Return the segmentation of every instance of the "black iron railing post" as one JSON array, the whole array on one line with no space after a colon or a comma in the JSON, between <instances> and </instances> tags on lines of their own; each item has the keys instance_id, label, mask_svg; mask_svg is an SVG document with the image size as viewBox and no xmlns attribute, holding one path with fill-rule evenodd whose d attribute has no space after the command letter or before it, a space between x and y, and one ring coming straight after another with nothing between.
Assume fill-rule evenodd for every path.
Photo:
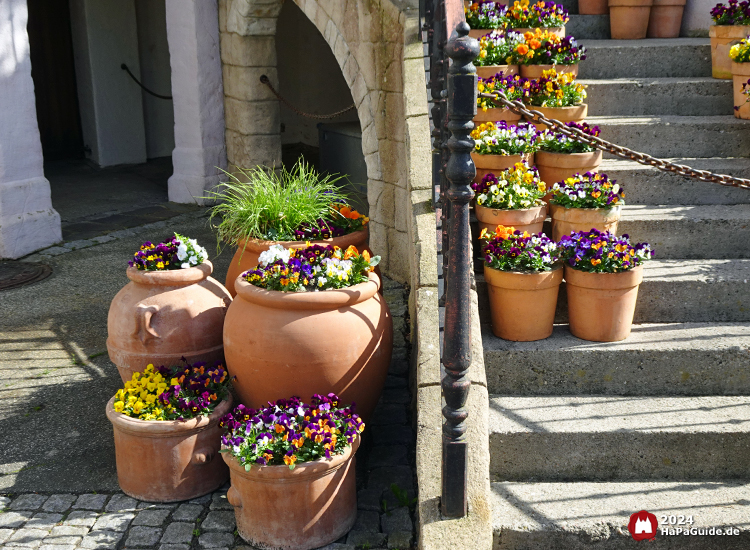
<instances>
[{"instance_id":1,"label":"black iron railing post","mask_svg":"<svg viewBox=\"0 0 750 550\"><path fill-rule=\"evenodd\" d=\"M449 517L461 517L467 514L467 444L465 438L467 412L466 405L470 387L468 372L471 363L470 322L471 252L469 220L469 203L473 195L470 184L476 173L470 154L474 146L470 133L474 126L472 120L476 114L477 86L476 70L472 62L479 53L478 40L468 37L469 27L464 21L456 27L457 35L447 43L445 51L451 60L447 78L447 100L448 128L452 134L447 144L451 154L445 174L451 185L446 194L450 202L449 235L450 252L446 285L445 328L443 359L445 373L442 379L443 396L445 401L443 430L442 513Z\"/></svg>"}]
</instances>

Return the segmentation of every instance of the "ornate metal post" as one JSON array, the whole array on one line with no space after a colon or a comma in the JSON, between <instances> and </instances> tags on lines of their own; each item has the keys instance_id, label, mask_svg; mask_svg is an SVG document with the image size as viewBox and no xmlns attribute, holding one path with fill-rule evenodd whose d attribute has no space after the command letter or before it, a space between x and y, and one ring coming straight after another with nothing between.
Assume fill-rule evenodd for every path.
<instances>
[{"instance_id":1,"label":"ornate metal post","mask_svg":"<svg viewBox=\"0 0 750 550\"><path fill-rule=\"evenodd\" d=\"M442 160L441 148L443 143L442 128L443 114L441 92L444 86L443 70L444 60L443 49L445 42L442 38L444 34L442 27L443 17L442 0L433 0L432 5L431 18L431 27L428 33L431 54L430 65L430 80L429 84L432 101L431 116L433 124L431 135L433 139L432 160L433 203L437 209L439 194Z\"/></svg>"},{"instance_id":2,"label":"ornate metal post","mask_svg":"<svg viewBox=\"0 0 750 550\"><path fill-rule=\"evenodd\" d=\"M470 155L474 145L470 133L474 126L472 120L476 114L477 76L473 61L479 53L478 41L468 37L469 27L465 21L456 26L457 36L450 40L445 49L452 62L448 71L447 94L448 129L452 133L447 145L451 153L445 174L451 185L446 194L451 204L450 222L450 253L446 286L445 332L443 353L444 375L442 379L442 389L445 402L443 431L442 512L447 517L461 517L467 514L467 445L465 438L467 411L465 407L470 387L468 371L471 362L470 325L471 253L469 219L469 202L474 195L469 185L477 172Z\"/></svg>"}]
</instances>

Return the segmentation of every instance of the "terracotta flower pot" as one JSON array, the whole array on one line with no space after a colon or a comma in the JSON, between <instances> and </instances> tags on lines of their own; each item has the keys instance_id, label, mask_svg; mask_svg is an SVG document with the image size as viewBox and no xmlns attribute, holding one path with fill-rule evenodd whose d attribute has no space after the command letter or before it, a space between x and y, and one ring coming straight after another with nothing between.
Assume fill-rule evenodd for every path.
<instances>
[{"instance_id":1,"label":"terracotta flower pot","mask_svg":"<svg viewBox=\"0 0 750 550\"><path fill-rule=\"evenodd\" d=\"M684 8L687 0L654 0L651 10L650 15L647 33L647 37L652 38L674 38L679 37Z\"/></svg>"},{"instance_id":2,"label":"terracotta flower pot","mask_svg":"<svg viewBox=\"0 0 750 550\"><path fill-rule=\"evenodd\" d=\"M519 121L521 118L521 114L516 114L506 108L488 108L486 111L479 107L473 121L476 125L485 122L495 122L504 120L505 121L514 123Z\"/></svg>"},{"instance_id":3,"label":"terracotta flower pot","mask_svg":"<svg viewBox=\"0 0 750 550\"><path fill-rule=\"evenodd\" d=\"M200 265L185 269L162 271L142 271L130 266L126 272L130 282L117 293L110 306L107 325L108 329L107 349L111 360L117 367L124 382L130 381L134 372L141 372L148 364L172 366L182 363L182 356L190 363L201 361L211 362L223 361L223 349L222 332L224 320L231 298L226 289L217 281L209 276L214 268L208 260Z\"/></svg>"},{"instance_id":4,"label":"terracotta flower pot","mask_svg":"<svg viewBox=\"0 0 750 550\"><path fill-rule=\"evenodd\" d=\"M228 269L226 281L226 287L232 296L236 296L235 281L240 274L257 266L259 254L265 251L272 245L279 244L288 249L297 248L304 248L306 245L305 241L265 241L253 239L246 241L240 241L238 248L233 257ZM369 237L368 228L359 231L330 239L310 241L314 244L322 244L338 246L344 249L353 244L360 252L367 249Z\"/></svg>"},{"instance_id":5,"label":"terracotta flower pot","mask_svg":"<svg viewBox=\"0 0 750 550\"><path fill-rule=\"evenodd\" d=\"M624 340L630 333L637 299L638 287L643 277L643 265L637 266L631 270L617 273L590 273L574 269L565 264L564 273L566 288L570 329L572 335L585 340L607 342Z\"/></svg>"},{"instance_id":6,"label":"terracotta flower pot","mask_svg":"<svg viewBox=\"0 0 750 550\"><path fill-rule=\"evenodd\" d=\"M510 64L508 65L498 65L480 66L476 67L478 77L484 79L490 78L501 72L506 76L515 75L519 73L519 66L514 64Z\"/></svg>"},{"instance_id":7,"label":"terracotta flower pot","mask_svg":"<svg viewBox=\"0 0 750 550\"><path fill-rule=\"evenodd\" d=\"M387 305L378 291L380 280L374 273L370 273L369 281L343 289L316 292L288 293L261 289L239 278L235 281L238 294L228 312L224 328L224 341L227 371L238 378L232 384L242 404L256 408L281 398L335 392L344 403L357 402L356 412L367 422L375 407L384 384L391 358L393 337L392 319Z\"/></svg>"},{"instance_id":8,"label":"terracotta flower pot","mask_svg":"<svg viewBox=\"0 0 750 550\"><path fill-rule=\"evenodd\" d=\"M508 272L485 267L484 272L485 280L487 281L493 333L497 337L513 341L532 341L544 339L552 334L559 287L563 277L563 271L561 266L551 271L536 273Z\"/></svg>"},{"instance_id":9,"label":"terracotta flower pot","mask_svg":"<svg viewBox=\"0 0 750 550\"><path fill-rule=\"evenodd\" d=\"M734 116L743 119L750 119L750 104L746 101L750 98L742 93L743 86L750 78L750 63L738 63L732 62L731 67L733 79L733 88L734 106L739 108L734 110Z\"/></svg>"},{"instance_id":10,"label":"terracotta flower pot","mask_svg":"<svg viewBox=\"0 0 750 550\"><path fill-rule=\"evenodd\" d=\"M240 536L253 546L287 550L306 550L326 546L346 534L353 526L357 513L355 467L355 454L360 442L359 436L343 454L306 463L300 463L291 471L286 465L266 466L252 466L248 472L231 454L221 453L231 472L231 486L227 494L228 501L234 507L237 527Z\"/></svg>"},{"instance_id":11,"label":"terracotta flower pot","mask_svg":"<svg viewBox=\"0 0 750 550\"><path fill-rule=\"evenodd\" d=\"M729 51L732 46L737 43L750 34L750 26L726 25L710 25L709 32L711 46L712 66L712 77L719 79L732 79L732 61L729 55Z\"/></svg>"},{"instance_id":12,"label":"terracotta flower pot","mask_svg":"<svg viewBox=\"0 0 750 550\"><path fill-rule=\"evenodd\" d=\"M582 15L608 15L609 11L608 0L578 0L578 13Z\"/></svg>"},{"instance_id":13,"label":"terracotta flower pot","mask_svg":"<svg viewBox=\"0 0 750 550\"><path fill-rule=\"evenodd\" d=\"M542 30L548 32L557 36L561 38L565 38L565 27L563 24L562 26L556 27L543 28ZM524 34L527 32L535 33L536 28L518 28L516 29L508 29L522 34Z\"/></svg>"},{"instance_id":14,"label":"terracotta flower pot","mask_svg":"<svg viewBox=\"0 0 750 550\"><path fill-rule=\"evenodd\" d=\"M469 37L478 39L485 35L497 30L498 29L470 29L469 33Z\"/></svg>"},{"instance_id":15,"label":"terracotta flower pot","mask_svg":"<svg viewBox=\"0 0 750 550\"><path fill-rule=\"evenodd\" d=\"M492 173L496 174L502 171L512 167L519 162L525 161L531 167L534 161L534 153L527 153L516 155L502 155L478 154L472 152L471 157L476 167L476 175L474 181L479 183L486 173Z\"/></svg>"},{"instance_id":16,"label":"terracotta flower pot","mask_svg":"<svg viewBox=\"0 0 750 550\"><path fill-rule=\"evenodd\" d=\"M612 39L642 39L646 37L648 27L651 8L654 0L608 0L610 12L610 26Z\"/></svg>"},{"instance_id":17,"label":"terracotta flower pot","mask_svg":"<svg viewBox=\"0 0 750 550\"><path fill-rule=\"evenodd\" d=\"M577 173L596 172L602 160L602 150L597 150L593 152L583 153L561 153L542 151L535 152L535 161L540 177L546 184L549 190L554 183L562 181L571 176Z\"/></svg>"},{"instance_id":18,"label":"terracotta flower pot","mask_svg":"<svg viewBox=\"0 0 750 550\"><path fill-rule=\"evenodd\" d=\"M184 421L145 421L113 411L114 396L106 405L106 415L113 424L118 481L123 492L136 499L151 502L175 502L196 498L214 491L223 485L229 477L229 470L219 456L222 430L218 425L220 418L231 410L232 400L231 395L219 404L211 415L198 417Z\"/></svg>"},{"instance_id":19,"label":"terracotta flower pot","mask_svg":"<svg viewBox=\"0 0 750 550\"><path fill-rule=\"evenodd\" d=\"M480 231L483 228L493 232L498 225L511 226L518 230L529 232L531 234L536 234L542 232L543 223L547 215L547 206L545 205L524 209L497 209L489 208L479 205L475 205L475 211Z\"/></svg>"},{"instance_id":20,"label":"terracotta flower pot","mask_svg":"<svg viewBox=\"0 0 750 550\"><path fill-rule=\"evenodd\" d=\"M543 72L554 68L558 74L570 73L571 74L578 75L578 64L565 65L559 64L554 65L550 64L539 64L537 65L520 65L519 70L522 77L533 79L541 78Z\"/></svg>"},{"instance_id":21,"label":"terracotta flower pot","mask_svg":"<svg viewBox=\"0 0 750 550\"><path fill-rule=\"evenodd\" d=\"M543 115L549 119L555 119L564 123L571 122L575 122L579 123L584 121L587 116L587 111L588 107L586 103L568 107L547 107L529 106L529 110L535 110L540 111ZM539 130L543 130L549 127L546 124L533 122L530 118L525 117Z\"/></svg>"},{"instance_id":22,"label":"terracotta flower pot","mask_svg":"<svg viewBox=\"0 0 750 550\"><path fill-rule=\"evenodd\" d=\"M570 235L576 231L588 231L593 228L602 231L609 231L616 235L617 226L621 212L621 207L617 206L610 208L567 208L550 202L550 207L552 222L552 240L559 241L563 236Z\"/></svg>"}]
</instances>

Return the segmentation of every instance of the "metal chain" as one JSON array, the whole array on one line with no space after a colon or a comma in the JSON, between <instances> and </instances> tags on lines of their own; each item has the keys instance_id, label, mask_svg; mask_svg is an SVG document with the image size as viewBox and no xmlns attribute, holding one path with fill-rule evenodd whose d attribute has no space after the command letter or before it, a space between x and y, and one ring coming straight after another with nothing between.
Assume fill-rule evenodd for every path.
<instances>
[{"instance_id":1,"label":"metal chain","mask_svg":"<svg viewBox=\"0 0 750 550\"><path fill-rule=\"evenodd\" d=\"M304 117L315 119L332 119L355 108L355 103L346 108L331 114L325 115L321 115L306 113L298 109L276 91L270 82L270 81L266 75L261 75L260 82L267 86L271 91L280 101L297 114Z\"/></svg>"},{"instance_id":2,"label":"metal chain","mask_svg":"<svg viewBox=\"0 0 750 550\"><path fill-rule=\"evenodd\" d=\"M641 164L653 166L662 171L675 173L698 180L746 189L750 189L750 180L696 169L667 161L611 143L600 138L588 135L576 128L572 128L557 120L547 118L539 111L527 109L522 102L510 100L500 91L492 93L480 93L479 97L491 99L507 108L514 113L522 115L535 122L543 123L547 126L552 127L564 135L578 141L615 155L621 158L634 161Z\"/></svg>"}]
</instances>

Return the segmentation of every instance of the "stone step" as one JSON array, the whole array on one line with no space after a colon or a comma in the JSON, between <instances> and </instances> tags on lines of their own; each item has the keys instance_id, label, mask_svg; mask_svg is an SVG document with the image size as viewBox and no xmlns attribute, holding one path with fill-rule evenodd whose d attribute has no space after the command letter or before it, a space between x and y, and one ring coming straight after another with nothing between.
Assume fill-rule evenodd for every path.
<instances>
[{"instance_id":1,"label":"stone step","mask_svg":"<svg viewBox=\"0 0 750 550\"><path fill-rule=\"evenodd\" d=\"M566 24L566 34L571 35L580 41L593 40L605 40L610 38L610 24L609 15L589 15L571 14L569 20Z\"/></svg>"},{"instance_id":2,"label":"stone step","mask_svg":"<svg viewBox=\"0 0 750 550\"><path fill-rule=\"evenodd\" d=\"M730 536L710 534L686 536L682 534L665 535L658 531L655 539L641 544L653 550L744 550L750 547L750 484L739 481L638 481L632 482L523 483L519 482L497 482L491 484L491 501L495 550L624 550L638 547L627 530L630 515L644 509L656 515L659 527L707 529L721 527L731 527L739 532ZM690 518L694 523L690 525L668 525L671 515L676 522Z\"/></svg>"},{"instance_id":3,"label":"stone step","mask_svg":"<svg viewBox=\"0 0 750 550\"><path fill-rule=\"evenodd\" d=\"M710 259L706 260L651 260L645 265L643 282L640 286L634 319L635 323L708 322L750 322L750 259ZM479 311L482 322L490 322L486 283L482 272L477 272L476 283L479 300ZM567 323L567 303L564 282L560 289L556 318L557 323Z\"/></svg>"},{"instance_id":4,"label":"stone step","mask_svg":"<svg viewBox=\"0 0 750 550\"><path fill-rule=\"evenodd\" d=\"M552 334L548 339L532 342L513 342L494 337L489 324L482 325L485 367L489 393L508 395L558 395L591 394L626 395L750 395L750 323L668 323L668 324L635 324L630 335L625 341L606 343L585 341L572 336L567 325L556 325Z\"/></svg>"},{"instance_id":5,"label":"stone step","mask_svg":"<svg viewBox=\"0 0 750 550\"><path fill-rule=\"evenodd\" d=\"M605 159L600 166L600 170L619 182L626 189L627 195L626 199L628 204L673 205L733 204L750 203L750 190L697 180L662 171L653 167L622 159ZM750 158L673 158L667 160L694 168L720 174L725 174L750 179Z\"/></svg>"},{"instance_id":6,"label":"stone step","mask_svg":"<svg viewBox=\"0 0 750 550\"><path fill-rule=\"evenodd\" d=\"M733 100L732 81L714 79L710 77L657 78L628 78L597 80L580 80L589 87L587 100L589 116L630 116L673 115L692 116L733 115Z\"/></svg>"},{"instance_id":7,"label":"stone step","mask_svg":"<svg viewBox=\"0 0 750 550\"><path fill-rule=\"evenodd\" d=\"M491 396L489 404L490 452L490 474L496 481L591 481L665 479L733 479L745 477L750 471L750 396L657 397L647 396L565 396L525 397Z\"/></svg>"},{"instance_id":8,"label":"stone step","mask_svg":"<svg viewBox=\"0 0 750 550\"><path fill-rule=\"evenodd\" d=\"M579 77L583 79L645 78L684 77L711 77L710 43L708 38L675 38L673 39L610 40L582 40L583 45L587 48L587 59L580 63Z\"/></svg>"},{"instance_id":9,"label":"stone step","mask_svg":"<svg viewBox=\"0 0 750 550\"><path fill-rule=\"evenodd\" d=\"M750 120L737 119L731 113L723 116L675 116L609 117L593 116L586 119L590 124L600 126L602 138L615 144L660 158L685 156L696 157L750 157Z\"/></svg>"}]
</instances>

